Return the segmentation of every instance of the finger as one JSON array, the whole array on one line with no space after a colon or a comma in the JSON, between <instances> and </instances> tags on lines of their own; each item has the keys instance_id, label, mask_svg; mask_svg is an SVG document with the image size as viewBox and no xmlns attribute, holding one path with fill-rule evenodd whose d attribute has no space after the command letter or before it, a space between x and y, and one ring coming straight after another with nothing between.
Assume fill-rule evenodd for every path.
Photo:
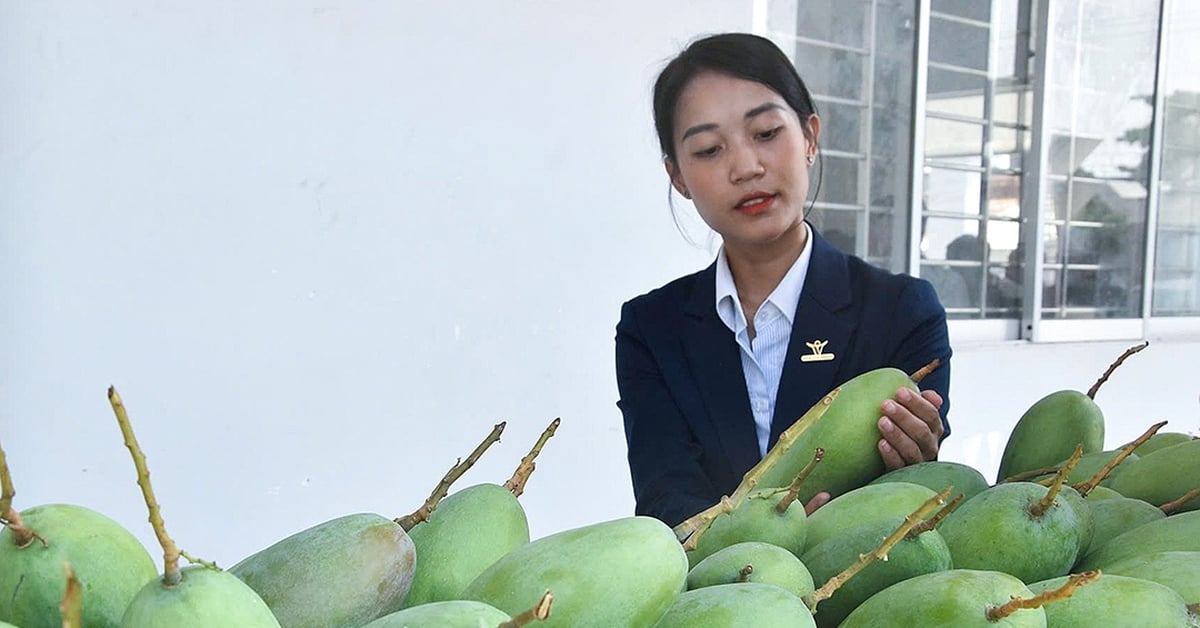
<instances>
[{"instance_id":1,"label":"finger","mask_svg":"<svg viewBox=\"0 0 1200 628\"><path fill-rule=\"evenodd\" d=\"M825 492L821 492L817 494L805 504L805 509L806 515L811 515L818 509L830 501L831 497L829 493Z\"/></svg>"},{"instance_id":2,"label":"finger","mask_svg":"<svg viewBox=\"0 0 1200 628\"><path fill-rule=\"evenodd\" d=\"M906 466L905 461L885 439L879 439L877 446L886 468L889 472Z\"/></svg>"},{"instance_id":3,"label":"finger","mask_svg":"<svg viewBox=\"0 0 1200 628\"><path fill-rule=\"evenodd\" d=\"M889 418L885 417L879 420L878 424L879 430L885 441L899 456L907 464L913 464L926 460L925 454L920 444L912 437ZM926 439L931 438L924 424L914 419L912 422L914 431L924 430Z\"/></svg>"},{"instance_id":4,"label":"finger","mask_svg":"<svg viewBox=\"0 0 1200 628\"><path fill-rule=\"evenodd\" d=\"M940 407L941 398L936 392L930 391L940 402L936 404L923 393L919 394L902 387L896 392L894 400L915 416L925 422L929 427L931 431L941 424Z\"/></svg>"},{"instance_id":5,"label":"finger","mask_svg":"<svg viewBox=\"0 0 1200 628\"><path fill-rule=\"evenodd\" d=\"M926 390L921 392L921 395L927 400L940 412L941 408L944 403L944 399L934 390Z\"/></svg>"}]
</instances>

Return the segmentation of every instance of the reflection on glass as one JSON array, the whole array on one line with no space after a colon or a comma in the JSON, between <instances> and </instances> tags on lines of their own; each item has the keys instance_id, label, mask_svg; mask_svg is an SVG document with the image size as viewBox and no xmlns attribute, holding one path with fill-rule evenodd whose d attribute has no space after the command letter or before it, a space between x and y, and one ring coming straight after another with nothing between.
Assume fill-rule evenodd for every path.
<instances>
[{"instance_id":1,"label":"reflection on glass","mask_svg":"<svg viewBox=\"0 0 1200 628\"><path fill-rule=\"evenodd\" d=\"M857 152L861 151L862 108L854 105L847 105L825 101L817 101L816 105L822 124L820 143L824 148L849 152Z\"/></svg>"},{"instance_id":2,"label":"reflection on glass","mask_svg":"<svg viewBox=\"0 0 1200 628\"><path fill-rule=\"evenodd\" d=\"M795 62L799 72L813 92L817 94L858 101L863 99L864 67L864 57L860 53L822 47L803 43L796 43Z\"/></svg>"},{"instance_id":3,"label":"reflection on glass","mask_svg":"<svg viewBox=\"0 0 1200 628\"><path fill-rule=\"evenodd\" d=\"M949 14L959 17L985 22L990 19L991 3L987 0L931 0L931 9L936 12Z\"/></svg>"},{"instance_id":4,"label":"reflection on glass","mask_svg":"<svg viewBox=\"0 0 1200 628\"><path fill-rule=\"evenodd\" d=\"M987 71L988 47L979 45L981 41L987 41L989 34L987 25L977 25L946 19L934 14L930 18L929 28L930 36L929 59L931 63L946 64L979 71Z\"/></svg>"},{"instance_id":5,"label":"reflection on glass","mask_svg":"<svg viewBox=\"0 0 1200 628\"><path fill-rule=\"evenodd\" d=\"M926 122L926 158L932 160L952 160L958 163L977 165L982 164L983 125L940 119L930 116Z\"/></svg>"},{"instance_id":6,"label":"reflection on glass","mask_svg":"<svg viewBox=\"0 0 1200 628\"><path fill-rule=\"evenodd\" d=\"M792 14L796 16L796 24L780 24L780 30L795 28L799 34L811 37L818 33L820 39L858 48L867 48L867 28L870 0L848 0L836 2L815 2L811 0L794 0L796 7Z\"/></svg>"},{"instance_id":7,"label":"reflection on glass","mask_svg":"<svg viewBox=\"0 0 1200 628\"><path fill-rule=\"evenodd\" d=\"M825 155L822 159L823 172L821 178L820 189L817 199L822 202L851 205L860 205L858 185L858 175L860 168L860 162L856 159Z\"/></svg>"},{"instance_id":8,"label":"reflection on glass","mask_svg":"<svg viewBox=\"0 0 1200 628\"><path fill-rule=\"evenodd\" d=\"M893 213L887 212L880 212L874 211L869 213L869 226L868 257L873 258L891 259L896 252L893 243L898 234L894 229Z\"/></svg>"},{"instance_id":9,"label":"reflection on glass","mask_svg":"<svg viewBox=\"0 0 1200 628\"><path fill-rule=\"evenodd\" d=\"M812 223L816 225L822 236L837 248L852 255L857 255L856 241L858 230L857 224L860 213L853 211L825 209L816 211Z\"/></svg>"},{"instance_id":10,"label":"reflection on glass","mask_svg":"<svg viewBox=\"0 0 1200 628\"><path fill-rule=\"evenodd\" d=\"M984 95L988 80L985 76L936 67L930 67L928 71L927 111L981 119L984 117Z\"/></svg>"},{"instance_id":11,"label":"reflection on glass","mask_svg":"<svg viewBox=\"0 0 1200 628\"><path fill-rule=\"evenodd\" d=\"M925 180L925 212L961 214L971 216L978 216L980 211L980 200L982 175L978 172L945 169L927 166Z\"/></svg>"}]
</instances>

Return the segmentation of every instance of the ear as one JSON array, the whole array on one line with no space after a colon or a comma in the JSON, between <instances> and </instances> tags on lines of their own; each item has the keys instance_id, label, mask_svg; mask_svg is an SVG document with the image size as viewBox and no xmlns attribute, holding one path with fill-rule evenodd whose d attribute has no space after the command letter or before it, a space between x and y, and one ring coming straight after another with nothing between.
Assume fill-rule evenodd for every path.
<instances>
[{"instance_id":1,"label":"ear","mask_svg":"<svg viewBox=\"0 0 1200 628\"><path fill-rule=\"evenodd\" d=\"M691 196L683 180L678 168L675 164L669 157L664 157L664 166L673 186L681 195L690 200Z\"/></svg>"},{"instance_id":2,"label":"ear","mask_svg":"<svg viewBox=\"0 0 1200 628\"><path fill-rule=\"evenodd\" d=\"M805 135L809 143L808 154L814 156L819 148L819 139L821 127L821 122L819 116L814 113L805 121Z\"/></svg>"}]
</instances>

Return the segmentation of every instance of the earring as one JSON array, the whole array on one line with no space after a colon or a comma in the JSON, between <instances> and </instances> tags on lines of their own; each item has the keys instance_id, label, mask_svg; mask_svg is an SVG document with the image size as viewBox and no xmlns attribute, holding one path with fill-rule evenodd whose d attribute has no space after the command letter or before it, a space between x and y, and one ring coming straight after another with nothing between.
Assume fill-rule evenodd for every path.
<instances>
[{"instance_id":1,"label":"earring","mask_svg":"<svg viewBox=\"0 0 1200 628\"><path fill-rule=\"evenodd\" d=\"M685 188L680 190L680 194L686 199L691 200L691 196L689 191Z\"/></svg>"},{"instance_id":2,"label":"earring","mask_svg":"<svg viewBox=\"0 0 1200 628\"><path fill-rule=\"evenodd\" d=\"M815 155L813 154L809 154L806 158L807 164L810 166L814 165L815 161Z\"/></svg>"}]
</instances>

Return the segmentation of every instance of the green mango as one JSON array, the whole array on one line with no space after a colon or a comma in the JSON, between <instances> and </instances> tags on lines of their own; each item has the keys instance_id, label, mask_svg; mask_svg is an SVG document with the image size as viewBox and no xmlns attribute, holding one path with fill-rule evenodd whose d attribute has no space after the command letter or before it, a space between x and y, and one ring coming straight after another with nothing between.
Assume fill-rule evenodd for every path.
<instances>
[{"instance_id":1,"label":"green mango","mask_svg":"<svg viewBox=\"0 0 1200 628\"><path fill-rule=\"evenodd\" d=\"M410 607L381 617L365 625L364 628L417 628L421 627L440 628L494 628L512 619L509 615L490 605L481 602L460 600L434 602Z\"/></svg>"},{"instance_id":2,"label":"green mango","mask_svg":"<svg viewBox=\"0 0 1200 628\"><path fill-rule=\"evenodd\" d=\"M336 518L294 534L243 560L228 571L243 581L265 601L280 622L291 628L327 628L358 626L377 618L399 610L412 582L416 558L413 543L400 525L378 514L360 513Z\"/></svg>"},{"instance_id":3,"label":"green mango","mask_svg":"<svg viewBox=\"0 0 1200 628\"><path fill-rule=\"evenodd\" d=\"M1093 488L1085 497L1085 501L1092 502L1107 500L1112 499L1116 499L1124 497L1116 491L1106 486L1101 485Z\"/></svg>"},{"instance_id":4,"label":"green mango","mask_svg":"<svg viewBox=\"0 0 1200 628\"><path fill-rule=\"evenodd\" d=\"M564 626L650 626L662 616L685 586L688 564L684 551L671 528L657 519L643 516L633 516L555 533L514 549L480 574L462 593L462 599L482 601L511 614L519 614L548 589L555 595L551 617L541 624L549 628Z\"/></svg>"},{"instance_id":5,"label":"green mango","mask_svg":"<svg viewBox=\"0 0 1200 628\"><path fill-rule=\"evenodd\" d=\"M1078 484L1089 480L1098 473L1108 464L1122 452L1118 450L1109 450L1084 454L1076 465L1068 474L1066 484ZM1140 457L1132 453L1116 466L1102 482L1106 482ZM1068 461L1065 459L1058 462L1059 467Z\"/></svg>"},{"instance_id":6,"label":"green mango","mask_svg":"<svg viewBox=\"0 0 1200 628\"><path fill-rule=\"evenodd\" d=\"M902 627L991 628L1002 626L1008 628L1043 628L1047 625L1045 612L1041 608L1023 609L997 622L990 622L986 616L988 608L1005 604L1013 597L1029 598L1034 595L1021 581L1010 575L998 572L961 569L954 569L916 576L893 585L872 596L850 613L839 628L898 628Z\"/></svg>"},{"instance_id":7,"label":"green mango","mask_svg":"<svg viewBox=\"0 0 1200 628\"><path fill-rule=\"evenodd\" d=\"M1063 485L1057 497L1064 501L1066 505L1073 509L1079 520L1080 533L1079 538L1079 546L1076 553L1076 559L1084 555L1090 547L1094 535L1095 527L1094 515L1090 505L1086 503L1085 498L1070 486Z\"/></svg>"},{"instance_id":8,"label":"green mango","mask_svg":"<svg viewBox=\"0 0 1200 628\"><path fill-rule=\"evenodd\" d=\"M1060 494L1039 518L1030 513L1030 508L1048 495L1048 488L1033 483L1013 482L998 485L963 503L942 521L938 529L950 549L954 566L961 569L1000 571L1014 576L1025 582L1034 582L1066 574L1077 560L1083 532L1079 516Z\"/></svg>"},{"instance_id":9,"label":"green mango","mask_svg":"<svg viewBox=\"0 0 1200 628\"><path fill-rule=\"evenodd\" d=\"M837 395L823 415L812 420L774 466L764 474L759 483L760 487L786 487L812 459L815 449L822 448L825 452L824 458L813 470L800 488L800 501L806 503L819 492L826 491L835 497L866 484L884 473L886 469L876 445L881 438L877 421L883 416L881 405L903 387L919 394L919 389L903 371L888 367L873 370L853 378L839 387Z\"/></svg>"},{"instance_id":10,"label":"green mango","mask_svg":"<svg viewBox=\"0 0 1200 628\"><path fill-rule=\"evenodd\" d=\"M1135 556L1109 565L1104 569L1104 573L1125 576L1153 581L1171 588L1181 595L1187 604L1200 604L1200 551L1162 551Z\"/></svg>"},{"instance_id":11,"label":"green mango","mask_svg":"<svg viewBox=\"0 0 1200 628\"><path fill-rule=\"evenodd\" d=\"M1102 451L1105 429L1103 413L1095 402L1085 394L1074 390L1061 390L1043 397L1025 412L1011 432L1001 459L997 482L1020 473L1054 465L1071 457L1076 447L1082 444L1084 454Z\"/></svg>"},{"instance_id":12,"label":"green mango","mask_svg":"<svg viewBox=\"0 0 1200 628\"><path fill-rule=\"evenodd\" d=\"M158 577L146 584L131 601L120 622L120 628L210 628L214 626L236 626L240 628L280 628L280 624L262 599L243 582L228 572L200 566L191 566L182 568L180 582L168 588Z\"/></svg>"},{"instance_id":13,"label":"green mango","mask_svg":"<svg viewBox=\"0 0 1200 628\"><path fill-rule=\"evenodd\" d=\"M715 552L734 544L749 541L759 541L779 546L798 556L805 544L807 532L807 517L803 503L798 500L792 501L781 515L776 508L785 495L777 489L759 489L749 493L741 505L729 513L719 515L712 523L707 531L700 537L695 549L687 552L690 567L694 567Z\"/></svg>"},{"instance_id":14,"label":"green mango","mask_svg":"<svg viewBox=\"0 0 1200 628\"><path fill-rule=\"evenodd\" d=\"M1189 491L1200 486L1200 438L1164 447L1139 458L1136 462L1125 466L1109 483L1110 487L1127 497L1141 499L1158 507L1179 498ZM1177 512L1200 510L1200 495L1181 505Z\"/></svg>"},{"instance_id":15,"label":"green mango","mask_svg":"<svg viewBox=\"0 0 1200 628\"><path fill-rule=\"evenodd\" d=\"M127 606L142 587L157 576L157 566L143 545L129 532L110 518L82 506L63 504L50 504L33 507L20 513L23 523L47 540L47 547L35 540L24 548L16 547L10 528L4 527L0 532L0 619L14 622L26 628L61 628L62 622L59 607L66 588L65 563L71 563L83 590L82 621L86 626L107 627L117 626Z\"/></svg>"},{"instance_id":16,"label":"green mango","mask_svg":"<svg viewBox=\"0 0 1200 628\"><path fill-rule=\"evenodd\" d=\"M812 593L815 587L813 578L806 566L792 553L783 548L765 542L745 542L735 544L718 551L701 561L689 571L686 582L689 590L737 582L742 571L748 565L753 568L746 581L776 585L799 597Z\"/></svg>"},{"instance_id":17,"label":"green mango","mask_svg":"<svg viewBox=\"0 0 1200 628\"><path fill-rule=\"evenodd\" d=\"M794 595L774 585L748 582L711 586L681 593L654 628L739 628L747 626L758 628L799 628L814 627L813 619L803 601Z\"/></svg>"},{"instance_id":18,"label":"green mango","mask_svg":"<svg viewBox=\"0 0 1200 628\"><path fill-rule=\"evenodd\" d=\"M1189 626L1188 610L1184 601L1176 592L1158 583L1106 573L1097 580L1076 588L1070 597L1048 604L1043 608L1048 628L1103 627L1127 626L1131 627L1172 627L1185 628ZM1030 584L1029 589L1036 594L1059 588L1067 582L1067 576Z\"/></svg>"},{"instance_id":19,"label":"green mango","mask_svg":"<svg viewBox=\"0 0 1200 628\"><path fill-rule=\"evenodd\" d=\"M1091 546L1098 547L1106 543L1114 537L1146 523L1167 517L1160 509L1142 500L1122 497L1117 498L1094 501L1085 500L1092 513L1094 528Z\"/></svg>"},{"instance_id":20,"label":"green mango","mask_svg":"<svg viewBox=\"0 0 1200 628\"><path fill-rule=\"evenodd\" d=\"M854 527L875 521L888 520L895 516L906 516L938 493L922 485L903 482L890 482L885 484L869 485L852 490L832 500L814 512L808 519L807 542L801 556L802 562L809 549Z\"/></svg>"},{"instance_id":21,"label":"green mango","mask_svg":"<svg viewBox=\"0 0 1200 628\"><path fill-rule=\"evenodd\" d=\"M929 461L903 467L889 472L872 481L870 484L877 484L893 482L905 482L924 486L937 493L948 487L953 487L952 495L963 494L965 500L969 499L989 488L989 484L982 474L974 468L964 464L945 461Z\"/></svg>"},{"instance_id":22,"label":"green mango","mask_svg":"<svg viewBox=\"0 0 1200 628\"><path fill-rule=\"evenodd\" d=\"M952 569L951 552L937 530L930 530L911 538L902 539L887 554L887 561L876 560L844 583L828 598L817 605L815 615L817 625L822 628L837 626L852 611L872 595L896 583L923 574ZM874 550L906 520L903 515L877 521L853 528L809 548L805 555L805 563L812 573L815 581L824 583L854 563L862 555Z\"/></svg>"},{"instance_id":23,"label":"green mango","mask_svg":"<svg viewBox=\"0 0 1200 628\"><path fill-rule=\"evenodd\" d=\"M1102 545L1095 546L1079 563L1075 569L1082 570L1103 569L1120 561L1133 557L1161 551L1200 551L1200 511L1194 511L1166 517L1141 525L1115 537Z\"/></svg>"},{"instance_id":24,"label":"green mango","mask_svg":"<svg viewBox=\"0 0 1200 628\"><path fill-rule=\"evenodd\" d=\"M509 489L495 484L480 484L457 491L442 500L426 521L419 523L408 531L419 558L411 588L403 604L405 608L433 602L458 599L468 584L500 557L530 541L527 517L520 503Z\"/></svg>"},{"instance_id":25,"label":"green mango","mask_svg":"<svg viewBox=\"0 0 1200 628\"><path fill-rule=\"evenodd\" d=\"M1191 441L1197 438L1186 433L1170 432L1158 432L1153 435L1145 442L1134 450L1134 453L1140 456L1148 454L1168 446Z\"/></svg>"}]
</instances>

